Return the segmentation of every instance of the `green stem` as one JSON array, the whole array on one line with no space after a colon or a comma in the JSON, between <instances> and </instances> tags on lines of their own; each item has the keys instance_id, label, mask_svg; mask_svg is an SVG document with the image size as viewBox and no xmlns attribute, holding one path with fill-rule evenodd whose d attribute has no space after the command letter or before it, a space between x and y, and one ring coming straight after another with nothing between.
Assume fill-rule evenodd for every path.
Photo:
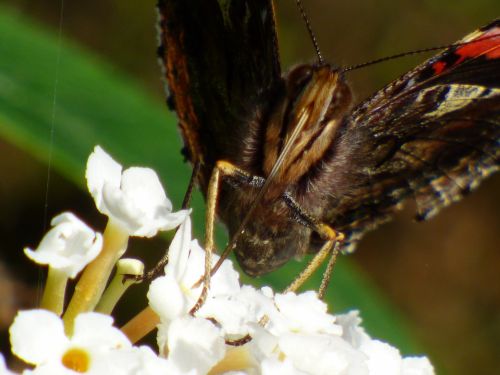
<instances>
[{"instance_id":1,"label":"green stem","mask_svg":"<svg viewBox=\"0 0 500 375\"><path fill-rule=\"evenodd\" d=\"M97 312L106 314L110 314L121 297L130 286L138 282L132 278L124 279L124 275L135 276L143 276L144 265L141 261L134 259L120 259L117 263L115 275L103 294L95 310Z\"/></svg>"},{"instance_id":2,"label":"green stem","mask_svg":"<svg viewBox=\"0 0 500 375\"><path fill-rule=\"evenodd\" d=\"M46 284L40 306L42 308L53 312L60 316L62 314L64 305L65 294L68 278L67 274L59 270L49 266Z\"/></svg>"}]
</instances>

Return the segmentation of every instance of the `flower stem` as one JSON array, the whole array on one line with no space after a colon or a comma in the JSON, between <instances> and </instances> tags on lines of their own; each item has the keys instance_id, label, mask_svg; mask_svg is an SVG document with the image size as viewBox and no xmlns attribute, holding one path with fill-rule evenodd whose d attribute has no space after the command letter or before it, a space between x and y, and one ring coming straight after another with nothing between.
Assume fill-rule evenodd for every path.
<instances>
[{"instance_id":1,"label":"flower stem","mask_svg":"<svg viewBox=\"0 0 500 375\"><path fill-rule=\"evenodd\" d=\"M45 288L40 307L47 310L51 311L60 316L63 311L65 294L68 278L67 274L59 270L52 267L49 267Z\"/></svg>"},{"instance_id":2,"label":"flower stem","mask_svg":"<svg viewBox=\"0 0 500 375\"><path fill-rule=\"evenodd\" d=\"M111 273L116 262L125 252L128 241L128 234L117 225L109 221L106 227L103 238L103 248L100 254L87 266L75 288L74 293L63 318L65 326L66 333L70 335L73 330L73 324L74 320L79 313L90 311L94 309L102 294Z\"/></svg>"},{"instance_id":3,"label":"flower stem","mask_svg":"<svg viewBox=\"0 0 500 375\"><path fill-rule=\"evenodd\" d=\"M131 278L124 280L124 275L135 276L143 276L144 264L140 261L136 259L129 259L121 258L116 264L116 271L114 277L107 287L95 309L96 312L107 314L111 314L116 304L128 288L132 285L139 282Z\"/></svg>"},{"instance_id":4,"label":"flower stem","mask_svg":"<svg viewBox=\"0 0 500 375\"><path fill-rule=\"evenodd\" d=\"M225 357L211 369L208 373L208 375L214 375L226 373L232 371L240 371L251 368L255 365L247 347L238 347L227 350Z\"/></svg>"},{"instance_id":5,"label":"flower stem","mask_svg":"<svg viewBox=\"0 0 500 375\"><path fill-rule=\"evenodd\" d=\"M132 343L135 343L154 329L160 322L158 315L148 306L128 322L121 328L122 332L127 336Z\"/></svg>"}]
</instances>

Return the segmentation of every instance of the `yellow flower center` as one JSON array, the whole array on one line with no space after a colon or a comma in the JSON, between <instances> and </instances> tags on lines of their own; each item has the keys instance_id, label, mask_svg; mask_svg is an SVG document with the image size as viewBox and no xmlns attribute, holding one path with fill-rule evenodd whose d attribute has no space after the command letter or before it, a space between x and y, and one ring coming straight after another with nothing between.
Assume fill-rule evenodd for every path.
<instances>
[{"instance_id":1,"label":"yellow flower center","mask_svg":"<svg viewBox=\"0 0 500 375\"><path fill-rule=\"evenodd\" d=\"M88 353L84 350L80 348L71 348L65 352L62 358L62 364L67 368L77 372L83 373L87 372L90 366L90 357Z\"/></svg>"}]
</instances>

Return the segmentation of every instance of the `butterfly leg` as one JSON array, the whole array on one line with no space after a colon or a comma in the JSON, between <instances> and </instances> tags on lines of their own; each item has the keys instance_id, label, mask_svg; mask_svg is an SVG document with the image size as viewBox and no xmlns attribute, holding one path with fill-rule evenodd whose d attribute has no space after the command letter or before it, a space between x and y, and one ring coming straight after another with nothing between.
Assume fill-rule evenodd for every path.
<instances>
[{"instance_id":1,"label":"butterfly leg","mask_svg":"<svg viewBox=\"0 0 500 375\"><path fill-rule=\"evenodd\" d=\"M263 185L263 179L253 176L245 171L226 161L218 161L214 168L209 182L207 194L206 226L205 231L205 266L203 278L193 285L195 288L201 284L203 285L202 291L198 300L190 311L192 315L203 305L206 299L210 285L210 278L219 267L227 256L229 252L225 251L215 266L212 269L212 255L215 249L214 240L214 226L221 179L225 177L230 177L245 184Z\"/></svg>"},{"instance_id":2,"label":"butterfly leg","mask_svg":"<svg viewBox=\"0 0 500 375\"><path fill-rule=\"evenodd\" d=\"M323 238L325 239L325 242L319 251L294 281L286 288L284 292L294 292L300 288L303 284L321 265L329 256L330 258L327 267L323 276L321 284L318 293L319 297L323 298L331 276L338 252L336 244L339 241L343 240L343 234L335 231L336 230L325 224L321 223L314 226L314 230Z\"/></svg>"},{"instance_id":3,"label":"butterfly leg","mask_svg":"<svg viewBox=\"0 0 500 375\"><path fill-rule=\"evenodd\" d=\"M328 256L330 256L318 293L319 298L323 298L330 280L333 269L338 253L338 243L344 240L344 235L337 231L327 224L318 222L314 217L303 210L303 209L289 194L285 193L282 198L287 205L294 213L294 217L296 221L316 232L325 242L319 251L296 279L286 288L284 292L294 291L298 290L307 279L321 266Z\"/></svg>"},{"instance_id":4,"label":"butterfly leg","mask_svg":"<svg viewBox=\"0 0 500 375\"><path fill-rule=\"evenodd\" d=\"M319 290L318 291L318 297L321 299L325 298L324 297L332 275L334 266L339 252L338 249L338 243L340 242L335 242L333 246L331 255L326 268L323 275Z\"/></svg>"}]
</instances>

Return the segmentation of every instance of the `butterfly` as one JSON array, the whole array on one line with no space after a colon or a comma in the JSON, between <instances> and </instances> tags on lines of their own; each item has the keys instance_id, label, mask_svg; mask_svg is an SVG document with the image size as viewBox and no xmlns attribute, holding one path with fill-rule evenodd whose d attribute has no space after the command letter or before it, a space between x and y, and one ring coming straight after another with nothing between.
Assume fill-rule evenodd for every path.
<instances>
[{"instance_id":1,"label":"butterfly","mask_svg":"<svg viewBox=\"0 0 500 375\"><path fill-rule=\"evenodd\" d=\"M427 220L477 187L481 181L499 169L500 161L500 21L496 20L459 40L355 106L343 68L323 63L302 64L282 75L273 7L271 0L233 1L222 2L189 0L183 2L160 0L158 6L160 17L160 45L158 52L169 90L168 104L178 114L186 158L196 167L194 178L209 202L208 207L227 225L238 262L247 274L257 276L274 270L293 258L299 258L306 254L337 250L351 252L365 233L387 221L410 199L416 201L417 220Z\"/></svg>"}]
</instances>

